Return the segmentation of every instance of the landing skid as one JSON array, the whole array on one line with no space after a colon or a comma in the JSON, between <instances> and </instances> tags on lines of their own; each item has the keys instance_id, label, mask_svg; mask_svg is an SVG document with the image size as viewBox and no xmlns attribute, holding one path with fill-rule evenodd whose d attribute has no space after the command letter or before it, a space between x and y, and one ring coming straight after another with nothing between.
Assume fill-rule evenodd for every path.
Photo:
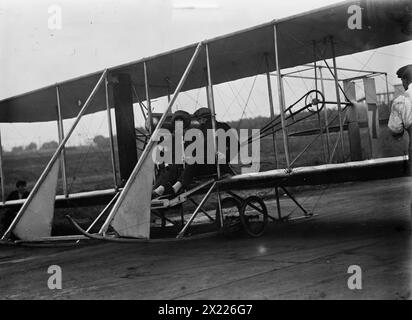
<instances>
[{"instance_id":1,"label":"landing skid","mask_svg":"<svg viewBox=\"0 0 412 320\"><path fill-rule=\"evenodd\" d=\"M89 240L89 238L82 236L65 236L61 237L52 237L42 238L30 240L16 240L0 241L0 245L7 246L16 246L37 247L47 248L54 247L71 247L76 245L81 240Z\"/></svg>"},{"instance_id":2,"label":"landing skid","mask_svg":"<svg viewBox=\"0 0 412 320\"><path fill-rule=\"evenodd\" d=\"M150 243L173 242L178 242L188 240L199 239L214 236L218 233L214 232L205 233L197 235L192 235L191 237L173 238L156 239L134 238L125 238L119 237L105 236L100 234L90 233L86 231L78 225L76 221L74 221L68 214L67 218L72 224L80 233L88 238L96 240L112 242L129 243Z\"/></svg>"}]
</instances>

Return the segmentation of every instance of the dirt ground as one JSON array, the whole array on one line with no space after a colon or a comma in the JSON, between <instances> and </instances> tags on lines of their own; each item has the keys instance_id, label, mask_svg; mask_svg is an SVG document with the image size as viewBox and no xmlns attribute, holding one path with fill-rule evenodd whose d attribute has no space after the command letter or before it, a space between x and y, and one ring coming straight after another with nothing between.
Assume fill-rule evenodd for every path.
<instances>
[{"instance_id":1,"label":"dirt ground","mask_svg":"<svg viewBox=\"0 0 412 320\"><path fill-rule=\"evenodd\" d=\"M411 208L412 182L410 178L397 178L386 180L354 183L305 194L299 197L306 207L318 215L310 220L283 224L271 224L264 236L255 239L239 236L228 239L221 236L180 242L139 244L85 243L77 247L63 248L42 248L0 247L0 299L277 299L410 299L412 266L411 245ZM62 290L48 290L47 282L50 275L46 271L50 265L59 265L62 270ZM351 265L360 266L362 273L362 290L350 290L347 284L349 276L348 269ZM280 201L285 214L294 208L292 203L285 198ZM272 201L267 203L271 215L276 215L276 204Z\"/></svg>"}]
</instances>

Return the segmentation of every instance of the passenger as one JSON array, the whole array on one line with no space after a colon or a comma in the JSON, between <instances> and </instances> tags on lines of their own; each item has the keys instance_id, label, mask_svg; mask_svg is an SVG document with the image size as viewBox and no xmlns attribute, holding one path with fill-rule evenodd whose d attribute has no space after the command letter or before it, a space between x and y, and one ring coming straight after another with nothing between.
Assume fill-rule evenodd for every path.
<instances>
[{"instance_id":1,"label":"passenger","mask_svg":"<svg viewBox=\"0 0 412 320\"><path fill-rule=\"evenodd\" d=\"M152 195L155 198L163 195L167 195L174 194L180 189L180 185L177 181L182 173L184 165L180 163L175 163L177 162L176 155L176 151L175 140L173 137L172 142L172 150L165 150L162 152L172 152L172 163L164 163L159 166L160 167ZM179 110L174 113L172 117L170 127L174 134L174 130L176 125L179 121L183 122L183 128L184 132L189 128L191 120L191 115L185 111ZM183 162L183 159L179 159L179 162ZM184 143L182 139L182 144Z\"/></svg>"},{"instance_id":2,"label":"passenger","mask_svg":"<svg viewBox=\"0 0 412 320\"><path fill-rule=\"evenodd\" d=\"M408 147L409 165L409 171L411 171L412 159L412 85L411 87L412 79L412 65L407 65L402 67L396 72L397 76L401 79L405 92L400 96L395 99L392 104L391 111L388 123L388 126L391 132L394 137L399 139L403 136L405 129L408 133L409 137Z\"/></svg>"},{"instance_id":3,"label":"passenger","mask_svg":"<svg viewBox=\"0 0 412 320\"><path fill-rule=\"evenodd\" d=\"M208 135L208 131L213 129L211 113L208 108L199 108L193 115L193 119L199 123L199 128L204 136L204 155L203 164L195 163L186 166L181 176L178 180L179 184L177 190L188 187L193 181L197 177L216 175L217 173L217 167L216 163L207 163L207 156L208 150L214 152L213 145L214 147L214 142L210 141L211 135ZM218 157L221 159L223 158L225 162L224 164L219 164L220 173L221 175L230 174L234 174L229 165L231 157L230 152L230 146L226 140L225 142L226 154L218 153ZM221 129L226 132L231 129L229 125L225 123L216 121L216 130Z\"/></svg>"}]
</instances>

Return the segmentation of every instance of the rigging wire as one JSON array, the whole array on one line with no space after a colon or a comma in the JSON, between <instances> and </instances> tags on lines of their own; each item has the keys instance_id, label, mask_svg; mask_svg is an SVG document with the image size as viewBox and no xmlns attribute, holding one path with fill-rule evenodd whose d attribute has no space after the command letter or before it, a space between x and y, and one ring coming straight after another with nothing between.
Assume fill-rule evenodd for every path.
<instances>
[{"instance_id":1,"label":"rigging wire","mask_svg":"<svg viewBox=\"0 0 412 320\"><path fill-rule=\"evenodd\" d=\"M241 110L243 110L243 107L242 102L244 105L245 101L241 95L240 93L247 82L247 80L246 78L242 85L240 89L236 91L238 92L236 94L232 86L232 84L228 82L228 85L231 90L234 97L231 104L229 105L229 109L233 102L236 102L240 109ZM243 101L238 101L241 99Z\"/></svg>"},{"instance_id":2,"label":"rigging wire","mask_svg":"<svg viewBox=\"0 0 412 320\"><path fill-rule=\"evenodd\" d=\"M91 144L88 145L86 153L83 153L83 155L82 159L78 165L74 168L74 172L71 181L71 183L69 184L67 189L68 193L71 193L72 189L73 186L77 178L78 177L76 177L81 168L83 167L86 160L91 150L93 145ZM102 126L104 121L106 121L105 117L104 116L97 130L95 131L99 131L100 130ZM104 154L103 151L99 150L97 150L97 153ZM86 132L88 133L86 134L89 138L90 135L90 132Z\"/></svg>"},{"instance_id":3,"label":"rigging wire","mask_svg":"<svg viewBox=\"0 0 412 320\"><path fill-rule=\"evenodd\" d=\"M199 105L198 100L199 102L200 92L201 91L200 88L198 88L196 100L196 106ZM193 111L195 111L194 109Z\"/></svg>"},{"instance_id":4,"label":"rigging wire","mask_svg":"<svg viewBox=\"0 0 412 320\"><path fill-rule=\"evenodd\" d=\"M363 63L363 64L360 71L356 74L356 76L360 75L371 60L376 53L377 51L377 49L375 49L365 63Z\"/></svg>"},{"instance_id":5,"label":"rigging wire","mask_svg":"<svg viewBox=\"0 0 412 320\"><path fill-rule=\"evenodd\" d=\"M244 115L248 104L250 99L251 99L257 109L259 108L252 96L252 94L256 81L261 69L262 65L264 61L264 55L257 64L257 71L255 76L250 90L248 96L246 100L244 100L240 93L240 90L236 95L232 87L230 82L227 82L227 83L240 107L242 111L242 113L238 123L238 129L239 127ZM239 97L241 99L244 104L244 107L240 104L237 98ZM246 78L244 82L241 89L242 89L247 80ZM226 73L224 73L227 80L229 78Z\"/></svg>"},{"instance_id":6,"label":"rigging wire","mask_svg":"<svg viewBox=\"0 0 412 320\"><path fill-rule=\"evenodd\" d=\"M249 94L244 107L239 121L238 124L238 130L240 127L240 125L244 115L250 99L253 89L255 85L256 81L258 75L256 75L252 84L252 86L250 90Z\"/></svg>"}]
</instances>

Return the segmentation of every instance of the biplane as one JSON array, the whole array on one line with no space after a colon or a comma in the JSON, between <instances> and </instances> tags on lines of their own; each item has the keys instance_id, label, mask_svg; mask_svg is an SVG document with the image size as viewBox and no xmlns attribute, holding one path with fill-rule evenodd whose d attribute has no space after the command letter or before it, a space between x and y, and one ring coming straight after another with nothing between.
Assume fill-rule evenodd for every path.
<instances>
[{"instance_id":1,"label":"biplane","mask_svg":"<svg viewBox=\"0 0 412 320\"><path fill-rule=\"evenodd\" d=\"M398 172L408 160L404 157L364 159L361 150L361 144L355 104L354 81L361 79L364 83L371 143L373 147L378 138L376 127L380 124L376 109L376 90L373 79L379 72L361 73L361 77L341 80L335 58L412 40L411 23L411 1L360 0L344 2L286 18L276 20L244 30L193 44L175 50L116 66L0 101L0 122L31 122L58 121L60 143L26 200L3 202L1 208L19 208L16 217L1 238L2 243L40 243L62 241L77 243L81 240L94 239L123 242L168 241L175 239L190 239L189 235L199 236L240 226L251 236L261 236L270 221L290 221L290 216L282 216L279 200L280 191L292 199L303 212L302 219L313 217L287 189L287 185L312 184L343 181L361 177L370 178L378 173ZM156 138L181 92L206 87L208 106L215 124L214 85L257 75L266 75L271 119L261 130L259 136L251 136L247 142L281 132L286 167L267 171L224 176L219 173L203 179L179 195L151 200L151 194L154 178L154 166L151 154L156 145ZM67 142L83 115L107 110L114 183L113 189L59 195L55 194L60 169L64 177L64 152ZM335 105L338 137L330 148L327 161L319 166L294 167L296 159L304 153L318 137L329 134L328 124L310 131L316 137L292 160L289 150L289 130L303 110L309 118L327 110L327 105ZM68 217L81 235L50 236L55 206L72 203L105 203L105 207L86 231L73 218ZM308 71L313 69L315 89L309 91L292 105L286 107L284 77L293 75L282 73L284 69L304 65ZM139 103L149 123L143 152L137 158L136 137L132 111L133 103ZM276 194L278 213L276 217L269 214L263 199L255 195L244 197L237 194L236 190L273 186ZM328 70L336 92L336 101L327 100L323 89L318 87L320 63ZM112 108L116 115L119 166L122 185L117 177L111 115ZM180 219L170 219L167 212L190 201L195 208L187 218L182 212ZM167 110L157 118L152 114L151 100L168 96ZM350 162L332 162L338 150L344 155L345 130L350 148ZM156 237L151 223L153 214L162 218L162 229L168 237ZM353 28L347 25L352 13L349 8L359 8L361 27ZM279 115L275 116L271 78L277 79ZM203 208L214 193L217 209L212 214ZM62 119L75 119L68 132L63 135ZM263 59L265 68L256 71L257 62ZM99 222L101 226L98 232L90 232ZM212 227L201 230L202 221ZM194 200L195 195L201 195L200 203ZM20 240L11 240L12 232Z\"/></svg>"}]
</instances>

